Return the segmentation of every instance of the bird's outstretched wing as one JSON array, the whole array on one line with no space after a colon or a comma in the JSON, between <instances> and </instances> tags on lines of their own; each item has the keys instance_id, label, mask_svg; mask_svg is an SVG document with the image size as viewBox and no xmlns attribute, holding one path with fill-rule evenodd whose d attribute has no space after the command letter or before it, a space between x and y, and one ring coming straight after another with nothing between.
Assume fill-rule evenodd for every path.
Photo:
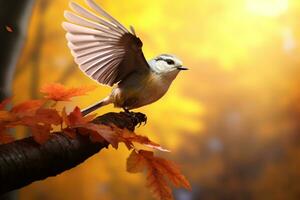
<instances>
[{"instance_id":1,"label":"bird's outstretched wing","mask_svg":"<svg viewBox=\"0 0 300 200\"><path fill-rule=\"evenodd\" d=\"M70 22L63 22L63 27L67 32L66 36L70 50L81 70L88 76L102 84L111 86L127 77L130 74L136 71L147 72L149 71L149 66L142 52L142 42L135 34L133 28L131 33L121 24L99 6L92 0L86 0L89 7L93 12L84 8L78 4L70 1L70 7L75 12L65 11L64 16Z\"/></svg>"}]
</instances>

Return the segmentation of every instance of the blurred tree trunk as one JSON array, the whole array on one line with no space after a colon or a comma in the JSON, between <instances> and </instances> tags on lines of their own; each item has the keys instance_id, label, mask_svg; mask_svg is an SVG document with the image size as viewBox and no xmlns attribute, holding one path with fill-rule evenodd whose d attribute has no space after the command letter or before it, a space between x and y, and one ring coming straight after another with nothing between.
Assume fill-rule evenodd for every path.
<instances>
[{"instance_id":1,"label":"blurred tree trunk","mask_svg":"<svg viewBox=\"0 0 300 200\"><path fill-rule=\"evenodd\" d=\"M32 9L35 0L0 0L0 40L1 44L0 57L0 77L1 75L0 84L0 99L3 99L11 95L11 91L12 81L15 69L16 64L18 60L19 56L21 50L26 37L28 22ZM8 31L6 27L10 28L12 32Z\"/></svg>"},{"instance_id":2,"label":"blurred tree trunk","mask_svg":"<svg viewBox=\"0 0 300 200\"><path fill-rule=\"evenodd\" d=\"M22 48L26 37L28 22L32 9L35 0L0 0L0 41L1 45L0 56L0 100L2 100L10 96L11 96L12 81L16 65ZM10 200L17 199L16 193L12 192L0 197L1 200L4 199Z\"/></svg>"}]
</instances>

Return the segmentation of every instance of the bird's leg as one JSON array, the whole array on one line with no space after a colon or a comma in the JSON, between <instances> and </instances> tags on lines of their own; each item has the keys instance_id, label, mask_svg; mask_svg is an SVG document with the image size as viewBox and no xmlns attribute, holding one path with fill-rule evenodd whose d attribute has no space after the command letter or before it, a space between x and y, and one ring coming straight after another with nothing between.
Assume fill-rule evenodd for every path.
<instances>
[{"instance_id":1,"label":"bird's leg","mask_svg":"<svg viewBox=\"0 0 300 200\"><path fill-rule=\"evenodd\" d=\"M139 125L140 126L143 122L145 126L146 122L147 124L147 116L144 114L139 112L135 113L136 112L130 112L129 109L125 108L123 108L125 114L130 117L135 121L133 122Z\"/></svg>"}]
</instances>

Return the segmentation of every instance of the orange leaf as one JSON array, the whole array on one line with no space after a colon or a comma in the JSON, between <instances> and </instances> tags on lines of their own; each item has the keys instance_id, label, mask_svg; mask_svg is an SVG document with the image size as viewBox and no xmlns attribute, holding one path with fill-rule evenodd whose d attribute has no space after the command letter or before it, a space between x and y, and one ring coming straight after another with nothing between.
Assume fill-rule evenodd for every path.
<instances>
[{"instance_id":1,"label":"orange leaf","mask_svg":"<svg viewBox=\"0 0 300 200\"><path fill-rule=\"evenodd\" d=\"M81 112L79 108L75 107L73 111L68 115L66 114L65 107L62 112L62 117L64 121L69 128L80 128L78 132L82 135L89 135L92 141L95 142L101 142L105 140L111 144L114 148L118 148L118 145L119 141L118 136L113 129L114 128L104 125L94 124L90 122L95 116L96 115L90 115L83 117Z\"/></svg>"},{"instance_id":2,"label":"orange leaf","mask_svg":"<svg viewBox=\"0 0 300 200\"><path fill-rule=\"evenodd\" d=\"M64 134L72 139L75 139L76 137L76 130L71 128L66 128L61 131L63 131L63 135Z\"/></svg>"},{"instance_id":3,"label":"orange leaf","mask_svg":"<svg viewBox=\"0 0 300 200\"><path fill-rule=\"evenodd\" d=\"M94 133L89 135L91 136L91 138L97 141L96 138L99 139L100 139L100 136L105 139L108 143L110 143L116 150L118 147L119 139L118 135L115 130L111 127L104 125L99 124L87 123L88 124L83 124L76 127L79 127L87 129L91 131L94 131ZM95 133L95 132L99 135L99 136L98 136L92 134L96 134ZM82 131L79 132L82 134Z\"/></svg>"},{"instance_id":4,"label":"orange leaf","mask_svg":"<svg viewBox=\"0 0 300 200\"><path fill-rule=\"evenodd\" d=\"M119 132L120 136L119 136L121 141L125 143L129 150L130 149L131 149L133 145L132 142L135 142L146 146L150 148L162 151L169 152L169 150L163 148L158 144L150 140L148 137L135 134L135 133L130 131L126 129L119 129L120 131Z\"/></svg>"},{"instance_id":5,"label":"orange leaf","mask_svg":"<svg viewBox=\"0 0 300 200\"><path fill-rule=\"evenodd\" d=\"M165 159L158 157L154 157L153 152L146 151L144 150L140 150L139 153L140 154L148 161L148 166L151 166L151 168L155 168L156 169L169 178L169 179L176 187L180 187L181 186L189 190L191 189L191 187L188 181L181 173L177 165L174 163Z\"/></svg>"},{"instance_id":6,"label":"orange leaf","mask_svg":"<svg viewBox=\"0 0 300 200\"><path fill-rule=\"evenodd\" d=\"M0 132L0 143L3 144L9 143L14 141L14 138L12 136L5 132L6 129L2 127L0 129L1 129Z\"/></svg>"},{"instance_id":7,"label":"orange leaf","mask_svg":"<svg viewBox=\"0 0 300 200\"><path fill-rule=\"evenodd\" d=\"M74 126L86 124L90 122L94 117L96 115L90 115L83 117L81 112L79 108L77 107L75 107L73 111L66 117L65 110L63 110L63 117L65 121L65 123L69 126Z\"/></svg>"},{"instance_id":8,"label":"orange leaf","mask_svg":"<svg viewBox=\"0 0 300 200\"><path fill-rule=\"evenodd\" d=\"M38 124L57 125L61 124L62 120L62 119L56 110L52 109L39 108L33 115L19 117L19 120L14 123L11 124L15 125L32 126L34 126Z\"/></svg>"},{"instance_id":9,"label":"orange leaf","mask_svg":"<svg viewBox=\"0 0 300 200\"><path fill-rule=\"evenodd\" d=\"M45 102L44 100L30 100L25 102L24 102L17 105L13 107L11 111L12 113L16 113L20 115L33 115L35 111L41 107Z\"/></svg>"},{"instance_id":10,"label":"orange leaf","mask_svg":"<svg viewBox=\"0 0 300 200\"><path fill-rule=\"evenodd\" d=\"M149 151L141 150L137 152L133 151L127 160L127 171L133 173L139 172L143 171L146 166L148 170L147 185L151 190L156 198L163 200L172 200L173 198L170 187L168 185L166 179L167 178L177 187L182 186L187 189L191 189L190 185L186 178L183 176L178 168L173 162L154 156L153 152Z\"/></svg>"},{"instance_id":11,"label":"orange leaf","mask_svg":"<svg viewBox=\"0 0 300 200\"><path fill-rule=\"evenodd\" d=\"M41 108L36 111L36 115L35 116L40 123L49 124L57 125L61 124L62 120L62 119L58 113L57 110L53 109L49 109Z\"/></svg>"},{"instance_id":12,"label":"orange leaf","mask_svg":"<svg viewBox=\"0 0 300 200\"><path fill-rule=\"evenodd\" d=\"M157 199L164 200L173 200L173 197L171 189L168 185L166 181L163 173L159 170L155 164L157 158L155 156L154 158L154 153L150 151L140 150L139 152L138 150L138 155L145 159L145 162L148 169L147 182L147 186L149 187L153 194Z\"/></svg>"},{"instance_id":13,"label":"orange leaf","mask_svg":"<svg viewBox=\"0 0 300 200\"><path fill-rule=\"evenodd\" d=\"M160 200L174 200L171 189L168 185L166 181L163 177L163 173L162 175L158 170L154 168L150 168L148 172L147 179L147 187L149 187L155 197Z\"/></svg>"},{"instance_id":14,"label":"orange leaf","mask_svg":"<svg viewBox=\"0 0 300 200\"><path fill-rule=\"evenodd\" d=\"M162 158L156 158L156 162L154 164L158 170L160 170L162 174L165 174L172 183L177 187L182 187L186 189L191 190L191 186L189 182L181 173L177 165L174 163L168 160L166 160Z\"/></svg>"},{"instance_id":15,"label":"orange leaf","mask_svg":"<svg viewBox=\"0 0 300 200\"><path fill-rule=\"evenodd\" d=\"M63 122L67 125L65 126L70 126L70 122L68 116L66 112L66 108L64 107L61 114Z\"/></svg>"},{"instance_id":16,"label":"orange leaf","mask_svg":"<svg viewBox=\"0 0 300 200\"><path fill-rule=\"evenodd\" d=\"M77 107L75 107L73 111L68 115L68 118L70 126L79 125L79 124L83 124L87 123L83 120L83 118L82 114L79 108Z\"/></svg>"},{"instance_id":17,"label":"orange leaf","mask_svg":"<svg viewBox=\"0 0 300 200\"><path fill-rule=\"evenodd\" d=\"M4 100L0 103L0 110L4 110L8 103L9 104L11 102L11 98L8 98Z\"/></svg>"},{"instance_id":18,"label":"orange leaf","mask_svg":"<svg viewBox=\"0 0 300 200\"><path fill-rule=\"evenodd\" d=\"M44 144L50 137L50 132L52 129L50 125L49 124L45 125L41 125L37 124L35 125L30 127L32 132L33 137L36 142L40 144Z\"/></svg>"},{"instance_id":19,"label":"orange leaf","mask_svg":"<svg viewBox=\"0 0 300 200\"><path fill-rule=\"evenodd\" d=\"M3 122L1 123L5 122L8 123L6 122L11 122L16 120L16 116L14 114L7 111L0 110L0 122Z\"/></svg>"},{"instance_id":20,"label":"orange leaf","mask_svg":"<svg viewBox=\"0 0 300 200\"><path fill-rule=\"evenodd\" d=\"M128 158L127 157L127 162L126 167L128 172L132 173L136 173L141 172L145 169L146 165L146 160L141 156L137 153L135 152L137 151L133 150Z\"/></svg>"},{"instance_id":21,"label":"orange leaf","mask_svg":"<svg viewBox=\"0 0 300 200\"><path fill-rule=\"evenodd\" d=\"M90 122L94 119L96 119L94 118L98 115L96 113L94 114L92 114L84 116L83 118L85 122Z\"/></svg>"},{"instance_id":22,"label":"orange leaf","mask_svg":"<svg viewBox=\"0 0 300 200\"><path fill-rule=\"evenodd\" d=\"M89 135L90 135L90 138L92 142L103 142L106 140L97 132L92 131Z\"/></svg>"},{"instance_id":23,"label":"orange leaf","mask_svg":"<svg viewBox=\"0 0 300 200\"><path fill-rule=\"evenodd\" d=\"M40 91L45 94L45 98L48 99L50 99L56 101L70 101L71 98L77 96L85 95L86 93L95 89L95 86L88 86L67 88L64 86L60 84L56 83L51 83L53 84L48 84L42 87Z\"/></svg>"}]
</instances>

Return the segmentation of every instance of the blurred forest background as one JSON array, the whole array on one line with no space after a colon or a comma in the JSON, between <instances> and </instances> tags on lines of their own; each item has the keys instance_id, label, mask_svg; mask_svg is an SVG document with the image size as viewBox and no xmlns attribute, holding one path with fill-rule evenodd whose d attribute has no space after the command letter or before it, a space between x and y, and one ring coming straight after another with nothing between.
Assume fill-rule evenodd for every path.
<instances>
[{"instance_id":1,"label":"blurred forest background","mask_svg":"<svg viewBox=\"0 0 300 200\"><path fill-rule=\"evenodd\" d=\"M180 164L184 173L192 183L193 191L173 190L177 200L252 199L292 200L300 199L300 92L299 88L300 58L300 0L175 0L154 0L150 1L130 0L95 0L126 26L133 25L138 35L144 43L144 54L149 59L160 53L172 53L178 56L190 70L181 73L164 98L151 105L137 110L148 115L148 125L137 129L137 133L149 136L166 148L171 149L173 153L161 155ZM59 82L67 86L97 85L77 69L66 44L65 33L61 27L64 10L68 9L68 0L36 0L30 22L25 45L14 76L13 93L15 103L38 97L40 88L44 83ZM69 200L73 199L96 200L129 200L133 199L148 200L153 199L145 186L145 177L140 174L128 174L125 169L125 163L128 152L122 145L119 151L105 149L79 166L56 177L34 183L20 190L19 195L20 200ZM85 107L104 97L111 91L109 87L99 86L94 92L67 105L69 111L76 105ZM98 111L99 114L119 110L109 106ZM18 138L25 135L18 130ZM78 3L85 4L82 0Z\"/></svg>"}]
</instances>

